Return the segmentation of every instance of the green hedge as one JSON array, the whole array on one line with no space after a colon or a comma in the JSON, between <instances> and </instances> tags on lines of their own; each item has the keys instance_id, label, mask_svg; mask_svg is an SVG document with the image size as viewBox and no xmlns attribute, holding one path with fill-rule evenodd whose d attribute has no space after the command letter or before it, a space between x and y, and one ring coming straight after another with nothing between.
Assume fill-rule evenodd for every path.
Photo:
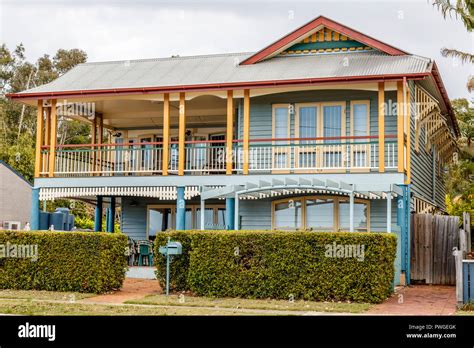
<instances>
[{"instance_id":1,"label":"green hedge","mask_svg":"<svg viewBox=\"0 0 474 348\"><path fill-rule=\"evenodd\" d=\"M127 266L125 251L127 247L127 238L124 234L118 233L78 232L0 231L0 248L7 246L11 248L15 246L36 245L38 258L35 262L30 258L6 257L0 254L0 289L13 289L61 291L71 291L97 293L101 293L120 288L123 283Z\"/></svg>"},{"instance_id":2,"label":"green hedge","mask_svg":"<svg viewBox=\"0 0 474 348\"><path fill-rule=\"evenodd\" d=\"M391 286L394 274L394 262L396 254L396 236L388 233L281 232L257 231L176 231L157 235L155 247L164 245L168 236L183 244L183 254L173 259L171 268L172 288L180 291L189 290L198 295L216 297L271 298L285 299L326 300L368 302L381 302L391 293ZM353 257L326 257L327 245L338 245L364 245L364 257L362 262ZM165 277L165 258L157 256L157 277L162 282Z\"/></svg>"}]
</instances>

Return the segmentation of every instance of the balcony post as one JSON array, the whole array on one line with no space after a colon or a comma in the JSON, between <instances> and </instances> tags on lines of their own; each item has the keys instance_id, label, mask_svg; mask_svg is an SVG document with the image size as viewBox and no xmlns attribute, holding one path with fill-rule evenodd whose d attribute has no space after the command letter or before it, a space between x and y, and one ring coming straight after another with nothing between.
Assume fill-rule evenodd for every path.
<instances>
[{"instance_id":1,"label":"balcony post","mask_svg":"<svg viewBox=\"0 0 474 348\"><path fill-rule=\"evenodd\" d=\"M165 92L164 96L163 109L163 152L162 175L166 176L168 175L169 153L169 142L170 120L170 107L169 94Z\"/></svg>"},{"instance_id":2,"label":"balcony post","mask_svg":"<svg viewBox=\"0 0 474 348\"><path fill-rule=\"evenodd\" d=\"M225 216L226 226L226 230L234 230L235 228L235 202L235 198L226 198L226 207Z\"/></svg>"},{"instance_id":3,"label":"balcony post","mask_svg":"<svg viewBox=\"0 0 474 348\"><path fill-rule=\"evenodd\" d=\"M102 215L103 197L101 196L97 196L97 204L95 210L95 218L94 231L99 232L102 230Z\"/></svg>"},{"instance_id":4,"label":"balcony post","mask_svg":"<svg viewBox=\"0 0 474 348\"><path fill-rule=\"evenodd\" d=\"M379 172L385 172L385 126L384 122L385 118L385 99L384 90L385 86L384 82L379 82L378 85L378 133L379 137L378 142L379 150L378 148L379 156Z\"/></svg>"},{"instance_id":5,"label":"balcony post","mask_svg":"<svg viewBox=\"0 0 474 348\"><path fill-rule=\"evenodd\" d=\"M49 108L44 108L45 114L45 123L44 140L44 144L45 146L49 146L50 144L51 124L51 109Z\"/></svg>"},{"instance_id":6,"label":"balcony post","mask_svg":"<svg viewBox=\"0 0 474 348\"><path fill-rule=\"evenodd\" d=\"M404 173L404 103L403 82L398 80L397 85L397 147L398 155L397 153L398 172Z\"/></svg>"},{"instance_id":7,"label":"balcony post","mask_svg":"<svg viewBox=\"0 0 474 348\"><path fill-rule=\"evenodd\" d=\"M185 132L186 126L185 121L185 93L181 92L179 96L179 129L178 148L179 152L178 159L178 175L184 175L185 159L185 142L186 130Z\"/></svg>"},{"instance_id":8,"label":"balcony post","mask_svg":"<svg viewBox=\"0 0 474 348\"><path fill-rule=\"evenodd\" d=\"M231 175L233 170L232 166L233 162L233 90L228 90L227 93L227 123L226 146L226 174Z\"/></svg>"},{"instance_id":9,"label":"balcony post","mask_svg":"<svg viewBox=\"0 0 474 348\"><path fill-rule=\"evenodd\" d=\"M411 89L407 88L405 96L406 96L406 123L407 121L406 131L407 135L406 146L407 150L406 151L406 167L407 175L406 179L405 184L410 184L411 182L411 99L410 90Z\"/></svg>"},{"instance_id":10,"label":"balcony post","mask_svg":"<svg viewBox=\"0 0 474 348\"><path fill-rule=\"evenodd\" d=\"M95 146L97 139L97 116L94 116L94 118L91 127L91 145L92 145L90 149L91 151L91 158L92 164L91 169L94 173L96 169L96 159ZM95 176L95 173L91 174Z\"/></svg>"},{"instance_id":11,"label":"balcony post","mask_svg":"<svg viewBox=\"0 0 474 348\"><path fill-rule=\"evenodd\" d=\"M247 88L244 91L244 103L243 108L244 106L243 115L243 174L246 175L249 173L249 145L250 123L250 92Z\"/></svg>"},{"instance_id":12,"label":"balcony post","mask_svg":"<svg viewBox=\"0 0 474 348\"><path fill-rule=\"evenodd\" d=\"M38 99L37 118L37 125L36 138L35 161L35 169L34 176L39 177L42 165L42 157L41 148L43 144L43 101ZM44 137L48 137L47 133Z\"/></svg>"},{"instance_id":13,"label":"balcony post","mask_svg":"<svg viewBox=\"0 0 474 348\"><path fill-rule=\"evenodd\" d=\"M176 230L185 230L186 206L185 208L185 187L179 186L181 187L177 187L177 192L176 213Z\"/></svg>"},{"instance_id":14,"label":"balcony post","mask_svg":"<svg viewBox=\"0 0 474 348\"><path fill-rule=\"evenodd\" d=\"M102 167L102 147L98 145L97 150L97 154L98 160L96 164L96 171L99 171L98 175L101 175ZM100 145L103 143L103 120L102 116L101 116L98 121L98 137L97 144Z\"/></svg>"},{"instance_id":15,"label":"balcony post","mask_svg":"<svg viewBox=\"0 0 474 348\"><path fill-rule=\"evenodd\" d=\"M49 177L53 177L54 176L55 168L56 148L57 142L57 111L56 106L57 100L53 99L51 103L51 107L50 120L51 124L50 141L49 165Z\"/></svg>"}]
</instances>

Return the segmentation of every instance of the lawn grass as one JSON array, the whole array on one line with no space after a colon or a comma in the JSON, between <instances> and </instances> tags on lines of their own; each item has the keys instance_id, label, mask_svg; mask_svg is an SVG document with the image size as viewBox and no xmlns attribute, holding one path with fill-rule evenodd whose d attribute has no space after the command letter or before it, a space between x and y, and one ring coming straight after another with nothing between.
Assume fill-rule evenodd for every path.
<instances>
[{"instance_id":1,"label":"lawn grass","mask_svg":"<svg viewBox=\"0 0 474 348\"><path fill-rule=\"evenodd\" d=\"M51 316L68 315L78 316L82 315L87 316L134 316L138 315L151 316L183 316L196 315L198 316L223 315L227 316L232 315L263 315L260 313L247 312L239 310L223 309L218 310L209 308L178 307L180 306L170 307L147 306L131 305L115 305L99 304L95 303L91 304L83 303L65 303L49 301L38 301L22 299L10 300L4 299L0 299L0 313L14 315L34 315Z\"/></svg>"},{"instance_id":2,"label":"lawn grass","mask_svg":"<svg viewBox=\"0 0 474 348\"><path fill-rule=\"evenodd\" d=\"M83 299L97 295L95 294L73 292L58 292L52 291L30 290L14 290L6 289L4 290L0 290L0 299L27 299L50 300L54 300L75 301Z\"/></svg>"},{"instance_id":3,"label":"lawn grass","mask_svg":"<svg viewBox=\"0 0 474 348\"><path fill-rule=\"evenodd\" d=\"M228 308L245 309L251 309L287 311L321 312L350 313L362 313L368 310L372 305L364 303L330 302L296 301L265 299L251 299L229 298L215 298L197 297L185 295L149 295L141 299L127 301L124 303L135 304L140 304L174 306Z\"/></svg>"}]
</instances>

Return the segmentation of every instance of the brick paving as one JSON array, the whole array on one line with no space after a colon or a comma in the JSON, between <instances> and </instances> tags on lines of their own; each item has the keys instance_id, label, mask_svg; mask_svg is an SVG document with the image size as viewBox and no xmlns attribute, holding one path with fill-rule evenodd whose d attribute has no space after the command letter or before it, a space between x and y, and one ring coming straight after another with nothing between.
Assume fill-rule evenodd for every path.
<instances>
[{"instance_id":1,"label":"brick paving","mask_svg":"<svg viewBox=\"0 0 474 348\"><path fill-rule=\"evenodd\" d=\"M455 286L429 285L415 285L407 287L401 287L396 289L396 293L381 304L376 305L367 312L367 314L382 315L454 315L456 311L456 301Z\"/></svg>"}]
</instances>

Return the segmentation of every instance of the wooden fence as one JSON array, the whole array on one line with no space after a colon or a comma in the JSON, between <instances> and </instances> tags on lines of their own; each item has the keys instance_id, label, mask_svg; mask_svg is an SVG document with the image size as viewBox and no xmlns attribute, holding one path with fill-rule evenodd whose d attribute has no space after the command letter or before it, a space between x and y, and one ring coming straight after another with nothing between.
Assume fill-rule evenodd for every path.
<instances>
[{"instance_id":1,"label":"wooden fence","mask_svg":"<svg viewBox=\"0 0 474 348\"><path fill-rule=\"evenodd\" d=\"M455 260L452 254L454 248L459 246L459 217L453 216L448 216L424 214L413 214L411 221L411 279L415 282L423 282L427 284L435 284L452 285L456 284L456 277Z\"/></svg>"}]
</instances>

